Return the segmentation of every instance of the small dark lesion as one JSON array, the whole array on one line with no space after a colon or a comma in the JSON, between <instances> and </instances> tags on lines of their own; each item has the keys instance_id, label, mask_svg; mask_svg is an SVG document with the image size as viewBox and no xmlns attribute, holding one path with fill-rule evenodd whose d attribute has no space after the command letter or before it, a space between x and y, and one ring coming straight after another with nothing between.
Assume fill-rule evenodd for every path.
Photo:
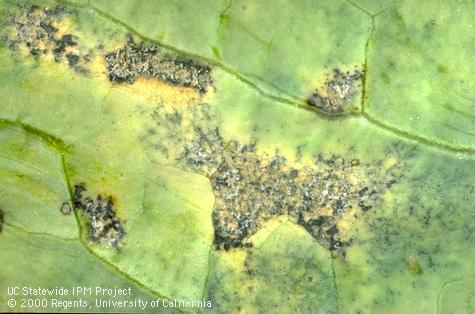
<instances>
[{"instance_id":1,"label":"small dark lesion","mask_svg":"<svg viewBox=\"0 0 475 314\"><path fill-rule=\"evenodd\" d=\"M71 214L72 210L71 204L68 202L64 202L61 206L60 208L60 212L64 215L66 216Z\"/></svg>"},{"instance_id":2,"label":"small dark lesion","mask_svg":"<svg viewBox=\"0 0 475 314\"><path fill-rule=\"evenodd\" d=\"M60 37L60 38L55 40L54 43L55 43L54 47L52 51L55 58L56 62L60 62L68 47L73 47L77 45L77 39L71 34L65 34ZM71 55L73 54L68 54Z\"/></svg>"},{"instance_id":3,"label":"small dark lesion","mask_svg":"<svg viewBox=\"0 0 475 314\"><path fill-rule=\"evenodd\" d=\"M111 197L104 197L99 194L94 199L85 195L86 189L84 184L79 184L74 186L74 201L73 206L76 211L80 211L87 219L87 226L89 230L89 240L95 243L105 243L117 249L119 248L119 245L125 234L125 230L121 221L113 208L113 202Z\"/></svg>"},{"instance_id":4,"label":"small dark lesion","mask_svg":"<svg viewBox=\"0 0 475 314\"><path fill-rule=\"evenodd\" d=\"M348 242L344 242L340 237L340 231L337 225L338 221L341 218L337 215L324 215L318 216L318 213L315 218L311 218L307 220L304 219L302 213L300 213L298 219L297 223L303 227L321 244L327 248L331 251L342 249L344 246L348 246L350 244Z\"/></svg>"},{"instance_id":5,"label":"small dark lesion","mask_svg":"<svg viewBox=\"0 0 475 314\"><path fill-rule=\"evenodd\" d=\"M351 112L350 108L353 102L355 97L361 89L361 83L363 75L363 70L357 69L350 71L344 72L337 68L332 71L332 76L326 80L320 88L315 89L311 96L307 100L308 105L315 107L322 112L331 115L341 115Z\"/></svg>"},{"instance_id":6,"label":"small dark lesion","mask_svg":"<svg viewBox=\"0 0 475 314\"><path fill-rule=\"evenodd\" d=\"M3 225L5 222L5 213L1 208L0 210L0 233L1 233L3 229Z\"/></svg>"},{"instance_id":7,"label":"small dark lesion","mask_svg":"<svg viewBox=\"0 0 475 314\"><path fill-rule=\"evenodd\" d=\"M210 84L212 84L211 71L211 67L191 59L175 56L162 52L161 48L152 44L136 43L130 34L124 46L109 53L105 57L105 61L106 67L110 81L114 82L131 84L141 77L152 78L178 86L189 87L194 89L201 93L206 93Z\"/></svg>"}]
</instances>

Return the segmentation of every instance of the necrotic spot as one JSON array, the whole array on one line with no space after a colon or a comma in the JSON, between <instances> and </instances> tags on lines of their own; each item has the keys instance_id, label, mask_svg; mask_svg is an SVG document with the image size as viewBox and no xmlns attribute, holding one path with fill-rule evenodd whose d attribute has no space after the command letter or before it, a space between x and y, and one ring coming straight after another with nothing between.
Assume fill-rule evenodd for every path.
<instances>
[{"instance_id":1,"label":"necrotic spot","mask_svg":"<svg viewBox=\"0 0 475 314\"><path fill-rule=\"evenodd\" d=\"M130 35L125 46L107 54L105 58L106 68L108 72L109 79L114 82L130 84L134 82L140 77L146 77L153 78L179 86L190 87L202 93L207 91L208 85L212 83L210 74L211 70L209 66L202 64L190 59L182 58L161 53L159 46L140 44L136 44Z\"/></svg>"}]
</instances>

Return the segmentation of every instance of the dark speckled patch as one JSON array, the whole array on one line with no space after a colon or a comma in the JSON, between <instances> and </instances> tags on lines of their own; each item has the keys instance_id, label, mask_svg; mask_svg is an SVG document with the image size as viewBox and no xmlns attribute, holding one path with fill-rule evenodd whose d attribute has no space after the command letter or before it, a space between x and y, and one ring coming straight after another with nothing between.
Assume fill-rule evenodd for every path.
<instances>
[{"instance_id":1,"label":"dark speckled patch","mask_svg":"<svg viewBox=\"0 0 475 314\"><path fill-rule=\"evenodd\" d=\"M252 245L249 238L259 230L265 222L275 217L284 215L307 230L316 240L330 250L339 250L351 244L351 240L344 231L349 228L345 220L362 215L377 208L381 195L394 186L400 179L400 160L396 154L387 153L386 158L369 163L364 163L357 159L347 160L340 156L315 156L313 163L302 163L290 162L277 153L270 157L265 157L256 150L256 143L241 143L234 141L226 142L221 135L219 128L209 121L217 121L210 116L208 104L170 108L159 106L151 115L154 124L146 127L155 131L145 133L142 139L147 145L163 153L167 158L179 163L185 168L202 173L209 178L216 201L213 211L214 243L217 249L227 249ZM397 160L388 166L383 164L390 158ZM172 154L166 148L174 148L178 153Z\"/></svg>"},{"instance_id":2,"label":"dark speckled patch","mask_svg":"<svg viewBox=\"0 0 475 314\"><path fill-rule=\"evenodd\" d=\"M335 68L331 77L328 77L323 86L315 89L311 96L307 99L307 103L311 106L318 108L322 112L329 115L341 115L351 112L350 108L351 104L361 88L361 80L364 74L362 70L356 69L353 71L342 72L339 68Z\"/></svg>"},{"instance_id":3,"label":"dark speckled patch","mask_svg":"<svg viewBox=\"0 0 475 314\"><path fill-rule=\"evenodd\" d=\"M26 49L30 55L37 59L41 56L53 56L56 63L60 63L65 62L73 69L79 72L87 72L87 66L90 56L82 51L81 44L76 35L69 33L64 33L60 32L59 28L64 18L70 14L70 10L63 5L58 5L54 7L42 7L35 5L28 6L24 5L13 8L6 20L5 24L6 30L6 36L5 40L8 47L13 50Z\"/></svg>"},{"instance_id":4,"label":"dark speckled patch","mask_svg":"<svg viewBox=\"0 0 475 314\"><path fill-rule=\"evenodd\" d=\"M120 242L125 235L125 231L122 224L113 208L113 203L111 198L105 198L99 194L95 199L84 195L86 189L82 183L74 186L74 198L75 200L73 205L75 210L80 210L85 216L88 222L87 226L89 230L89 240L96 243L105 243L115 248L119 247Z\"/></svg>"},{"instance_id":5,"label":"dark speckled patch","mask_svg":"<svg viewBox=\"0 0 475 314\"><path fill-rule=\"evenodd\" d=\"M208 85L212 83L211 74L210 76L211 69L208 65L202 64L196 61L162 53L158 46L152 45L139 44L135 43L131 36L128 36L125 46L108 53L105 58L106 66L109 78L112 82L126 83L130 84L134 82L140 77L145 77L154 78L177 86L190 87L204 94L208 89Z\"/></svg>"}]
</instances>

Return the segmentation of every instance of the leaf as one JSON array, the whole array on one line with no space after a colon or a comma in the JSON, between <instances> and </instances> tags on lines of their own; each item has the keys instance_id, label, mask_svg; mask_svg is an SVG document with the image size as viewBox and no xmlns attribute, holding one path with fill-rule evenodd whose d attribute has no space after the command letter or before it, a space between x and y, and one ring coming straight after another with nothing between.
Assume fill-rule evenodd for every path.
<instances>
[{"instance_id":1,"label":"leaf","mask_svg":"<svg viewBox=\"0 0 475 314\"><path fill-rule=\"evenodd\" d=\"M469 287L474 275L470 261L475 257L472 235L475 194L473 187L475 163L470 125L470 60L464 60L471 36L460 30L471 23L469 5L462 2L429 3L348 1L292 2L159 2L124 1L119 3L100 1L47 2L32 7L30 3L7 1L0 5L3 26L0 50L0 207L1 211L0 256L5 265L0 272L1 291L12 285L49 287L64 286L132 287L132 299L161 300L160 310L218 312L260 312L276 308L283 312L418 312L458 310L461 301L469 313ZM194 305L164 308L173 300L195 301ZM9 312L8 297L1 296L0 310ZM65 203L73 209L69 216L60 212ZM93 305L89 312L105 311ZM458 31L452 36L449 23ZM95 296L86 299L93 304Z\"/></svg>"}]
</instances>

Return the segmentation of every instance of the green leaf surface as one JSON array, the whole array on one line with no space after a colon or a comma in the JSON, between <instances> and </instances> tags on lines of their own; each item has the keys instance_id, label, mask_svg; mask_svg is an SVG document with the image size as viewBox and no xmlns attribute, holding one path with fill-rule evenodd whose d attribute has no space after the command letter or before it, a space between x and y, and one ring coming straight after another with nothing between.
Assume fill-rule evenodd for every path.
<instances>
[{"instance_id":1,"label":"green leaf surface","mask_svg":"<svg viewBox=\"0 0 475 314\"><path fill-rule=\"evenodd\" d=\"M72 239L77 238L78 234L76 223L72 216L58 214L64 201L68 203L70 199L62 167L62 160L59 151L59 143L55 143L53 138L45 138L40 134L32 133L25 125L15 126L11 123L0 122L0 164L1 186L0 190L2 202L0 204L0 208L15 208L9 214L8 221L16 227L36 233L44 233L66 239ZM57 228L50 228L54 224Z\"/></svg>"},{"instance_id":2,"label":"green leaf surface","mask_svg":"<svg viewBox=\"0 0 475 314\"><path fill-rule=\"evenodd\" d=\"M47 306L30 306L21 299L28 299L20 296L11 297L2 292L0 310L5 312L10 311L23 312L27 311L44 312L50 310L56 312L85 312L97 310L95 306L96 298L86 293L79 295L73 295L73 289L78 287L91 288L95 291L96 287L124 289L131 289L131 295L123 296L122 300L135 302L135 299L150 302L156 299L144 289L125 277L120 275L86 250L78 241L60 239L44 234L31 234L14 227L7 227L2 233L2 240L0 246L0 251L2 255L2 273L0 277L0 287L4 292L10 287L25 287L34 289L43 288L54 289L64 287L69 290L67 296L43 297L35 297L39 300L47 300ZM102 307L101 312L129 312L136 307L122 309ZM16 305L12 308L7 305L7 298L16 300ZM74 306L66 301L81 301L81 306ZM167 313L167 308L161 310ZM140 311L138 304L136 309Z\"/></svg>"},{"instance_id":3,"label":"green leaf surface","mask_svg":"<svg viewBox=\"0 0 475 314\"><path fill-rule=\"evenodd\" d=\"M472 55L474 49L473 26L475 5L469 1L424 1L420 2L402 1L389 7L375 18L375 29L368 48L368 57L367 91L365 102L365 112L376 120L411 136L452 148L473 150L475 135L473 126L475 121L474 110L474 75Z\"/></svg>"}]
</instances>

